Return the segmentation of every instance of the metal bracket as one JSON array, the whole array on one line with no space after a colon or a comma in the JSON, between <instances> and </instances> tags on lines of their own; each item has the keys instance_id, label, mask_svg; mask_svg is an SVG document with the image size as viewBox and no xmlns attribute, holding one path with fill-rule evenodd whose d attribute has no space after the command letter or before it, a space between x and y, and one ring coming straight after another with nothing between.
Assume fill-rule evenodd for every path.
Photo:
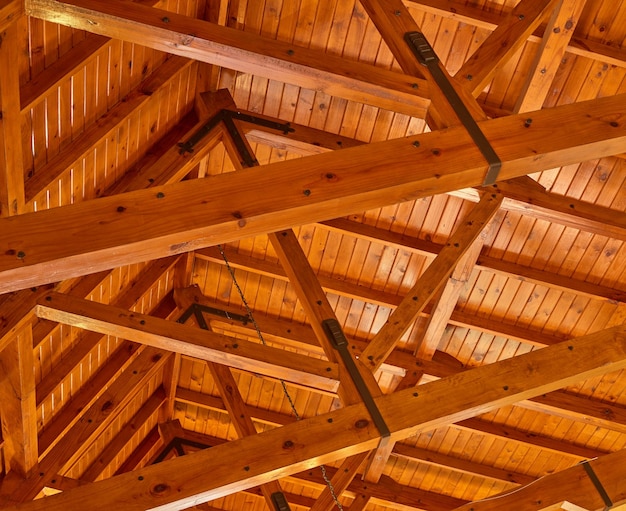
<instances>
[{"instance_id":1,"label":"metal bracket","mask_svg":"<svg viewBox=\"0 0 626 511\"><path fill-rule=\"evenodd\" d=\"M331 318L322 321L322 325L327 336L339 353L347 369L350 376L356 387L382 438L387 439L391 434L389 429L364 381L348 348L348 341L344 334L340 325L336 319Z\"/></svg>"},{"instance_id":2,"label":"metal bracket","mask_svg":"<svg viewBox=\"0 0 626 511\"><path fill-rule=\"evenodd\" d=\"M233 118L228 111L223 111L223 120L226 128L236 148L237 152L243 160L244 167L251 167L258 166L259 163L255 156L250 152L246 143L241 133L238 129L233 120Z\"/></svg>"},{"instance_id":3,"label":"metal bracket","mask_svg":"<svg viewBox=\"0 0 626 511\"><path fill-rule=\"evenodd\" d=\"M274 130L283 132L286 135L291 132L295 132L295 129L291 127L290 123L288 122L283 123L240 112L239 111L223 110L223 113L227 116L241 121L266 127Z\"/></svg>"},{"instance_id":4,"label":"metal bracket","mask_svg":"<svg viewBox=\"0 0 626 511\"><path fill-rule=\"evenodd\" d=\"M271 499L274 505L276 511L291 511L288 503L283 493L281 492L276 492L271 494Z\"/></svg>"},{"instance_id":5,"label":"metal bracket","mask_svg":"<svg viewBox=\"0 0 626 511\"><path fill-rule=\"evenodd\" d=\"M179 154L183 155L187 152L192 153L194 152L194 146L198 143L214 129L223 119L223 113L221 111L210 119L189 138L186 142L176 144L180 147Z\"/></svg>"},{"instance_id":6,"label":"metal bracket","mask_svg":"<svg viewBox=\"0 0 626 511\"><path fill-rule=\"evenodd\" d=\"M502 162L483 133L446 75L439 66L439 59L423 34L419 32L407 32L404 37L408 45L420 63L428 68L434 80L445 96L461 122L488 163L488 167L483 186L494 184L498 177L501 168Z\"/></svg>"},{"instance_id":7,"label":"metal bracket","mask_svg":"<svg viewBox=\"0 0 626 511\"><path fill-rule=\"evenodd\" d=\"M613 503L605 489L588 461L582 461L582 465L589 478L594 485L606 506L603 511L607 511L613 508Z\"/></svg>"},{"instance_id":8,"label":"metal bracket","mask_svg":"<svg viewBox=\"0 0 626 511\"><path fill-rule=\"evenodd\" d=\"M185 311L177 321L184 324L192 315L196 317L199 325L206 324L206 320L201 314L204 313L225 318L230 320L239 322L244 326L250 322L250 317L235 313L231 313L224 310L200 304L194 303Z\"/></svg>"}]
</instances>

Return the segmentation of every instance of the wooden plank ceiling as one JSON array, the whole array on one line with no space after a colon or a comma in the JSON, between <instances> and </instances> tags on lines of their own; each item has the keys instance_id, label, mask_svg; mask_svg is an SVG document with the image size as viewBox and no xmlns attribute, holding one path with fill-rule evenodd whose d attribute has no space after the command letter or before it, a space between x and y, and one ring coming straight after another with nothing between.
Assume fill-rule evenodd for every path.
<instances>
[{"instance_id":1,"label":"wooden plank ceiling","mask_svg":"<svg viewBox=\"0 0 626 511\"><path fill-rule=\"evenodd\" d=\"M59 510L326 510L375 511L600 510L626 503L626 50L626 1L597 0L0 0L0 293L0 418L2 422L0 508L12 511ZM432 75L443 74L503 164L495 184L484 185L488 163ZM403 35L422 31L439 58L438 71L420 64Z\"/></svg>"}]
</instances>

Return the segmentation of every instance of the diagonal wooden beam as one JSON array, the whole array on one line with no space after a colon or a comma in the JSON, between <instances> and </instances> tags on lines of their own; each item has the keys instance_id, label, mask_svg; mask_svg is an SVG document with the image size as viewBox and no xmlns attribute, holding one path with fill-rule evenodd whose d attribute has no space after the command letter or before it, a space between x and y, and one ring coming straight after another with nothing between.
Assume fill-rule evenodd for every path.
<instances>
[{"instance_id":1,"label":"diagonal wooden beam","mask_svg":"<svg viewBox=\"0 0 626 511\"><path fill-rule=\"evenodd\" d=\"M62 493L47 499L6 507L4 511L66 511L88 507L93 511L105 511L123 504L126 511L153 509L168 511L206 502L308 468L311 462L326 463L376 447L379 435L362 404L355 404L326 414L225 444L146 468ZM465 372L453 377L422 385L419 393L411 389L378 398L376 402L390 428L394 441L495 408L601 374L626 368L626 333L623 328L615 328ZM317 440L313 445L308 441L313 435Z\"/></svg>"},{"instance_id":2,"label":"diagonal wooden beam","mask_svg":"<svg viewBox=\"0 0 626 511\"><path fill-rule=\"evenodd\" d=\"M206 362L214 382L218 389L228 413L230 419L236 431L239 438L258 434L256 428L249 414L244 400L239 390L238 385L229 367L211 362ZM260 488L267 505L270 509L274 506L273 499L273 495L277 493L285 494L279 481L270 481L260 486ZM210 326L206 325L208 331L212 331ZM178 308L182 308L180 302Z\"/></svg>"},{"instance_id":3,"label":"diagonal wooden beam","mask_svg":"<svg viewBox=\"0 0 626 511\"><path fill-rule=\"evenodd\" d=\"M419 358L432 358L438 346L441 337L450 320L462 291L470 276L484 244L480 236L473 241L467 251L460 259L433 302L431 313L417 335L417 344L413 353Z\"/></svg>"},{"instance_id":4,"label":"diagonal wooden beam","mask_svg":"<svg viewBox=\"0 0 626 511\"><path fill-rule=\"evenodd\" d=\"M2 114L0 118L0 217L4 217L23 213L25 205L24 190L24 172L22 152L20 103L19 73L7 71L15 68L15 64L18 60L18 29L17 22L13 21L0 30L0 69L4 70L0 75L0 107ZM4 3L6 7L0 10L0 16L7 16L16 14L11 9L17 2Z\"/></svg>"},{"instance_id":5,"label":"diagonal wooden beam","mask_svg":"<svg viewBox=\"0 0 626 511\"><path fill-rule=\"evenodd\" d=\"M578 20L587 0L561 0L559 5L555 6L546 26L543 37L531 68L532 72L526 75L520 95L514 108L514 112L521 112L537 110L541 109L546 98L563 56L572 37Z\"/></svg>"},{"instance_id":6,"label":"diagonal wooden beam","mask_svg":"<svg viewBox=\"0 0 626 511\"><path fill-rule=\"evenodd\" d=\"M37 385L37 402L38 406L48 398L60 384L102 339L102 335L95 332L86 332L75 345L51 370ZM116 299L112 301L112 305L126 309L133 309L140 301L163 277L167 275L180 258L180 255L153 261L144 268L130 286L125 289Z\"/></svg>"},{"instance_id":7,"label":"diagonal wooden beam","mask_svg":"<svg viewBox=\"0 0 626 511\"><path fill-rule=\"evenodd\" d=\"M192 327L115 307L75 298L60 294L48 294L37 306L36 312L39 317L131 340L136 342L187 355L204 360L220 363L261 374L294 382L305 386L333 391L337 388L338 371L336 365L330 362L311 358L306 359L293 353L210 332L204 332Z\"/></svg>"},{"instance_id":8,"label":"diagonal wooden beam","mask_svg":"<svg viewBox=\"0 0 626 511\"><path fill-rule=\"evenodd\" d=\"M137 412L133 416L122 428L120 432L108 443L102 452L98 456L85 470L81 475L80 480L86 482L92 482L98 479L126 446L128 445L150 418L155 416L159 409L163 405L166 396L162 387L158 387Z\"/></svg>"},{"instance_id":9,"label":"diagonal wooden beam","mask_svg":"<svg viewBox=\"0 0 626 511\"><path fill-rule=\"evenodd\" d=\"M439 88L428 69L420 64L404 39L404 34L411 32L421 32L421 30L402 1L398 0L360 0L361 4L404 71L411 76L425 76L429 89L433 108L429 110L427 119L431 127L440 129L460 123L458 117L447 98ZM474 99L463 87L451 80L451 83L469 111L476 120L485 118L484 112ZM443 63L439 62L440 70L449 78Z\"/></svg>"},{"instance_id":10,"label":"diagonal wooden beam","mask_svg":"<svg viewBox=\"0 0 626 511\"><path fill-rule=\"evenodd\" d=\"M59 472L70 466L80 457L93 441L131 400L139 388L158 372L168 353L164 351L147 346L124 372L123 377L117 378L95 402L84 413L82 419L75 424L44 457L39 464L37 473L25 479L5 477L0 486L0 495L9 501L17 502L33 499L46 484L51 479Z\"/></svg>"},{"instance_id":11,"label":"diagonal wooden beam","mask_svg":"<svg viewBox=\"0 0 626 511\"><path fill-rule=\"evenodd\" d=\"M565 507L560 509L581 509L586 510L609 509L620 504L626 503L626 485L624 481L623 474L626 469L626 450L621 450L547 476L529 485L508 494L495 495L482 501L469 503L454 510L457 511L494 511L504 509L514 509L518 511L539 511L564 501L574 503L576 507ZM589 473L593 473L608 498L613 503L609 506Z\"/></svg>"},{"instance_id":12,"label":"diagonal wooden beam","mask_svg":"<svg viewBox=\"0 0 626 511\"><path fill-rule=\"evenodd\" d=\"M456 20L460 22L492 31L502 24L508 13L506 9L501 14L494 10L484 9L474 4L469 4L461 0L407 0L416 8L423 12ZM626 67L626 52L621 48L582 37L574 36L567 48L567 53L580 56L594 60L599 60L618 67ZM543 32L540 26L528 39L532 42L541 42Z\"/></svg>"},{"instance_id":13,"label":"diagonal wooden beam","mask_svg":"<svg viewBox=\"0 0 626 511\"><path fill-rule=\"evenodd\" d=\"M521 0L487 39L482 44L457 72L456 77L474 96L478 96L489 83L495 74L526 42L528 38L546 17L559 5L562 0Z\"/></svg>"},{"instance_id":14,"label":"diagonal wooden beam","mask_svg":"<svg viewBox=\"0 0 626 511\"><path fill-rule=\"evenodd\" d=\"M3 455L6 470L12 470L23 477L29 476L38 463L37 415L35 395L35 381L32 330L31 325L25 325L13 336L13 340L0 354L0 412L2 427L2 436L4 440Z\"/></svg>"},{"instance_id":15,"label":"diagonal wooden beam","mask_svg":"<svg viewBox=\"0 0 626 511\"><path fill-rule=\"evenodd\" d=\"M244 173L227 173L208 180L198 180L119 195L0 220L0 293L78 275L82 264L95 271L279 230L296 225L332 218L388 204L482 184L487 167L482 156L463 128L456 128L312 156L305 161L290 160L248 170ZM528 114L484 121L481 128L502 160L501 179L508 179L536 171L622 152L626 143L626 123L618 121L626 112L624 97L620 95L534 112L532 128L523 127ZM100 229L90 228L97 217ZM228 194L230 201L219 200Z\"/></svg>"},{"instance_id":16,"label":"diagonal wooden beam","mask_svg":"<svg viewBox=\"0 0 626 511\"><path fill-rule=\"evenodd\" d=\"M314 90L322 90L328 94L423 118L430 103L427 84L422 80L360 62L348 62L341 57L267 38L197 19L124 1L74 0L66 2L55 2L47 0L29 0L28 5L29 15L57 23L116 38L235 70L289 83Z\"/></svg>"},{"instance_id":17,"label":"diagonal wooden beam","mask_svg":"<svg viewBox=\"0 0 626 511\"><path fill-rule=\"evenodd\" d=\"M318 340L327 358L337 363L340 371L340 386L337 393L345 405L363 402L364 398L359 391L354 376L349 373L346 361L336 354L336 349L328 338L324 326L324 321L333 320L338 323L335 313L293 230L289 229L276 233L269 233L268 238L289 278L290 283L295 289L300 302L305 310ZM368 453L360 453L344 460L337 479L326 486L312 508L313 511L330 511L336 504L336 500L356 475L357 470L367 457ZM239 149L234 142L225 144L233 161L237 162L235 166L245 166L242 151L247 152L248 160L254 153L241 133L232 133L232 129L238 130L236 125L227 133L240 137L244 147ZM380 396L381 392L373 374L355 358L354 363L371 396ZM380 473L394 444L383 438L374 455L380 462Z\"/></svg>"},{"instance_id":18,"label":"diagonal wooden beam","mask_svg":"<svg viewBox=\"0 0 626 511\"><path fill-rule=\"evenodd\" d=\"M30 203L56 179L71 167L90 150L119 126L136 110L149 103L152 97L169 84L172 79L191 65L193 61L180 57L175 57L167 60L160 66L145 80L126 96L124 100L117 103L107 114L99 119L74 139L70 145L52 158L35 173L26 183L26 202ZM145 189L146 185L133 187L124 183L125 190L141 188Z\"/></svg>"},{"instance_id":19,"label":"diagonal wooden beam","mask_svg":"<svg viewBox=\"0 0 626 511\"><path fill-rule=\"evenodd\" d=\"M21 16L25 13L24 4L23 0L0 0L0 32L3 32L6 28L12 24Z\"/></svg>"},{"instance_id":20,"label":"diagonal wooden beam","mask_svg":"<svg viewBox=\"0 0 626 511\"><path fill-rule=\"evenodd\" d=\"M372 340L364 352L362 357L367 365L373 370L378 369L399 341L404 332L408 329L452 272L459 261L470 248L475 240L498 211L502 197L496 194L485 194L479 203L460 224L450 238L443 249L418 280Z\"/></svg>"}]
</instances>

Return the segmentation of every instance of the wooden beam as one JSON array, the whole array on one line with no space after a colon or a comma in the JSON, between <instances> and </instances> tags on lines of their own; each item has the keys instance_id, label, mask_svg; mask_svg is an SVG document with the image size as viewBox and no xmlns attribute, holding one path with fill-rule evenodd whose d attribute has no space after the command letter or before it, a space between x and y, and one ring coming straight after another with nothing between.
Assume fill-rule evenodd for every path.
<instances>
[{"instance_id":1,"label":"wooden beam","mask_svg":"<svg viewBox=\"0 0 626 511\"><path fill-rule=\"evenodd\" d=\"M543 286L555 287L568 292L573 292L597 300L604 300L614 302L626 302L626 293L616 289L575 279L568 278L549 272L536 269L484 255L480 255L477 261L477 267L482 271L491 271L527 281ZM442 250L443 245L396 233L372 226L344 219L334 219L320 223L326 227L377 243L381 243L424 255L436 255ZM604 212L600 215L607 220L613 217L612 224L618 226L622 223L614 221L621 216L618 211L614 216L608 214L613 210L604 210L600 206L594 205L593 211L599 210ZM503 195L511 194L510 187L515 180L510 180L502 190ZM511 209L511 201L505 198L500 209L507 210ZM575 206L569 210L580 210L579 201L568 201ZM600 221L593 221L593 228L602 229ZM553 194L548 194L543 202L546 204ZM533 209L538 218L539 213L537 209ZM611 237L608 233L603 235Z\"/></svg>"},{"instance_id":2,"label":"wooden beam","mask_svg":"<svg viewBox=\"0 0 626 511\"><path fill-rule=\"evenodd\" d=\"M486 170L484 159L462 127L311 156L306 161L290 160L248 170L244 173L228 173L205 180L186 182L94 200L8 219L0 219L0 293L78 275L86 267L94 271L199 248L314 221L324 220L396 202L478 185L483 181ZM626 113L624 96L615 96L535 112L532 128L523 127L528 114L480 122L481 128L503 161L500 178L508 179L531 172L622 152L626 143L626 124L617 120ZM92 229L94 219L98 219L99 229ZM227 203L219 198L227 195L231 198Z\"/></svg>"},{"instance_id":3,"label":"wooden beam","mask_svg":"<svg viewBox=\"0 0 626 511\"><path fill-rule=\"evenodd\" d=\"M504 196L517 202L509 202L506 208L510 211L518 211L524 215L538 218L584 231L620 240L626 241L626 213L591 203L574 199L538 188L535 181L523 178L497 183L497 187Z\"/></svg>"},{"instance_id":4,"label":"wooden beam","mask_svg":"<svg viewBox=\"0 0 626 511\"><path fill-rule=\"evenodd\" d=\"M132 399L139 388L158 372L167 356L167 351L146 347L124 372L123 376L116 379L84 413L80 421L76 422L72 427L40 461L37 472L26 479L5 477L0 486L0 495L9 502L21 502L34 498L44 486L60 472L72 465Z\"/></svg>"},{"instance_id":5,"label":"wooden beam","mask_svg":"<svg viewBox=\"0 0 626 511\"><path fill-rule=\"evenodd\" d=\"M429 110L427 120L432 128L441 129L461 123L450 103L437 84L428 69L420 64L404 39L404 34L411 32L421 32L421 30L402 1L398 0L360 0L361 4L378 30L405 73L412 76L424 76L428 84L433 108ZM451 83L476 121L486 117L482 109L468 92L460 85L450 79ZM440 71L449 78L447 71L443 63L439 62Z\"/></svg>"},{"instance_id":6,"label":"wooden beam","mask_svg":"<svg viewBox=\"0 0 626 511\"><path fill-rule=\"evenodd\" d=\"M41 500L6 507L4 511L74 511L88 506L93 511L102 511L122 506L127 511L151 509L167 511L205 502L308 468L311 463L326 463L374 448L378 443L379 435L364 406L358 403L326 414L289 425L145 468L135 473L122 475ZM412 389L377 398L376 402L391 430L393 440L399 440L446 424L595 376L626 368L626 334L623 328L615 328L465 372L453 377L422 385L418 393ZM307 441L312 437L318 439L314 444Z\"/></svg>"},{"instance_id":7,"label":"wooden beam","mask_svg":"<svg viewBox=\"0 0 626 511\"><path fill-rule=\"evenodd\" d=\"M391 315L383 326L376 334L363 353L363 357L367 366L374 370L378 369L399 341L404 332L408 329L452 272L459 261L470 248L476 239L497 212L502 201L502 197L497 194L485 194L479 203L460 224L447 242L445 247L428 267Z\"/></svg>"},{"instance_id":8,"label":"wooden beam","mask_svg":"<svg viewBox=\"0 0 626 511\"><path fill-rule=\"evenodd\" d=\"M114 475L117 475L132 471L144 465L149 458L153 455L160 445L161 441L157 427L155 425L137 447L128 457L117 470Z\"/></svg>"},{"instance_id":9,"label":"wooden beam","mask_svg":"<svg viewBox=\"0 0 626 511\"><path fill-rule=\"evenodd\" d=\"M519 406L577 421L581 421L596 427L605 428L615 431L624 431L626 427L626 415L623 408L613 403L598 401L558 391L515 403ZM509 428L489 427L488 422L472 420L461 423L462 427L474 431L520 442L582 458L590 458L603 453L590 449L582 449L571 444L521 432ZM436 351L434 360L416 359L407 352L396 350L388 358L388 363L404 370L409 374L416 371L440 378L451 376L465 370L463 365L452 357ZM294 341L296 347L310 349L316 342L311 330L288 321L258 315L257 321L263 333ZM237 314L236 309L204 299L197 292L193 299L208 306L220 308ZM271 424L282 423L280 417L264 414L258 410L251 414L256 418ZM364 341L351 338L351 344L355 345L357 352L362 352L368 344ZM208 396L205 405L222 411L223 405ZM230 322L224 318L213 317L218 324L228 324L237 326L235 322ZM178 389L177 399L181 399L184 390ZM252 327L241 327L242 333ZM181 290L177 292L188 293L192 290Z\"/></svg>"},{"instance_id":10,"label":"wooden beam","mask_svg":"<svg viewBox=\"0 0 626 511\"><path fill-rule=\"evenodd\" d=\"M0 352L0 376L0 415L2 423L3 455L6 464L5 469L14 471L22 477L29 476L38 463L37 413L35 395L35 381L32 330L30 325L26 325L14 334L13 340L5 349Z\"/></svg>"},{"instance_id":11,"label":"wooden beam","mask_svg":"<svg viewBox=\"0 0 626 511\"><path fill-rule=\"evenodd\" d=\"M20 0L0 0L0 32L3 32L21 16L25 13L24 5L24 1Z\"/></svg>"},{"instance_id":12,"label":"wooden beam","mask_svg":"<svg viewBox=\"0 0 626 511\"><path fill-rule=\"evenodd\" d=\"M408 457L418 462L441 466L453 470L490 479L519 484L526 484L536 479L525 474L509 470L497 468L429 450L414 447L397 442L394 446L392 456ZM177 401L225 413L225 407L220 398L179 387L176 396ZM248 413L257 421L263 424L277 425L281 426L295 422L294 417L250 406L247 406ZM484 432L479 429L471 429L468 424L462 427L479 434L496 435L503 439L507 439L511 429L506 429L501 435L497 435L495 429ZM561 448L557 451L567 453L566 443L558 441L553 441L552 448L558 443ZM528 435L524 444L533 446L533 435ZM557 395L559 391L547 395Z\"/></svg>"},{"instance_id":13,"label":"wooden beam","mask_svg":"<svg viewBox=\"0 0 626 511\"><path fill-rule=\"evenodd\" d=\"M88 354L102 339L102 335L95 332L86 332L69 352L63 356L47 375L43 377L37 386L37 404L42 403L56 389L59 384ZM144 295L176 264L180 257L175 256L154 261L147 265L124 291L120 293L111 304L125 309L133 309Z\"/></svg>"},{"instance_id":14,"label":"wooden beam","mask_svg":"<svg viewBox=\"0 0 626 511\"><path fill-rule=\"evenodd\" d=\"M108 443L104 449L90 465L85 470L80 477L81 481L88 482L92 482L98 479L120 453L131 441L137 434L148 420L155 415L164 402L166 396L163 388L159 387L125 425L121 429L119 433Z\"/></svg>"},{"instance_id":15,"label":"wooden beam","mask_svg":"<svg viewBox=\"0 0 626 511\"><path fill-rule=\"evenodd\" d=\"M546 26L542 40L531 67L532 71L526 75L520 95L514 108L515 113L537 110L541 109L548 93L564 54L570 41L585 4L587 0L560 0L560 5L555 6Z\"/></svg>"},{"instance_id":16,"label":"wooden beam","mask_svg":"<svg viewBox=\"0 0 626 511\"><path fill-rule=\"evenodd\" d=\"M626 241L626 216L620 211L549 192L529 177L522 177L500 182L496 186L506 197L500 209L527 214L554 223L571 226L582 230ZM346 137L341 137L319 130L290 124L295 130L287 135L263 126L257 126L247 134L248 139L282 150L294 151L299 154L306 155L319 154L333 149L359 146L365 143ZM321 223L327 226L357 234L376 241L382 241L405 248L420 250L425 253L436 253L437 244L391 232L371 226L339 218ZM563 279L553 275L548 278L550 285L561 287L564 281L571 282L574 289L590 296L606 297L610 300L626 301L626 295L617 290L570 279ZM532 280L546 280L537 276L550 274L511 263L510 267L520 269L509 272ZM479 196L477 192L458 190L451 194L476 203ZM488 261L495 261L496 266L499 260L482 256L480 265L489 267ZM280 122L280 120L266 116L261 116L265 119ZM550 211L550 204L555 204L555 211ZM531 272L533 276L527 276L526 272ZM562 284L554 284L555 279ZM379 234L366 234L370 232Z\"/></svg>"},{"instance_id":17,"label":"wooden beam","mask_svg":"<svg viewBox=\"0 0 626 511\"><path fill-rule=\"evenodd\" d=\"M345 491L356 476L359 469L369 456L369 452L365 451L346 458L341 464L335 474L330 480L330 485L326 485L322 492L315 502L310 508L310 511L332 511L336 506L335 500Z\"/></svg>"},{"instance_id":18,"label":"wooden beam","mask_svg":"<svg viewBox=\"0 0 626 511\"><path fill-rule=\"evenodd\" d=\"M239 390L238 385L229 367L211 362L206 362L214 382L219 391L231 421L239 438L258 434L250 415L248 414L246 404ZM267 505L270 509L274 507L272 495L276 493L284 493L279 480L266 482L260 488ZM208 331L212 331L209 326Z\"/></svg>"},{"instance_id":19,"label":"wooden beam","mask_svg":"<svg viewBox=\"0 0 626 511\"><path fill-rule=\"evenodd\" d=\"M40 317L144 344L206 360L297 383L305 386L333 391L337 389L338 372L336 364L312 358L307 359L297 354L214 333L200 331L196 328L111 306L58 294L48 294L40 302L36 309L36 314Z\"/></svg>"},{"instance_id":20,"label":"wooden beam","mask_svg":"<svg viewBox=\"0 0 626 511\"><path fill-rule=\"evenodd\" d=\"M406 0L409 4L421 11L457 21L492 31L502 24L509 11L505 8L502 14L494 10L484 9L474 4L468 4L461 0ZM567 53L580 56L594 60L598 60L619 67L626 67L626 53L622 48L583 38L574 36L567 47ZM529 41L540 43L545 30L540 27L529 37Z\"/></svg>"},{"instance_id":21,"label":"wooden beam","mask_svg":"<svg viewBox=\"0 0 626 511\"><path fill-rule=\"evenodd\" d=\"M180 57L175 57L169 59L152 72L150 76L108 111L106 115L100 118L79 135L63 150L53 157L34 174L26 183L26 202L30 203L48 186L68 169L75 165L77 161L120 125L136 110L147 104L153 95L165 87L169 86L171 80L181 72L189 67L193 61ZM145 188L146 186L123 185L125 190Z\"/></svg>"},{"instance_id":22,"label":"wooden beam","mask_svg":"<svg viewBox=\"0 0 626 511\"><path fill-rule=\"evenodd\" d=\"M489 83L498 70L525 44L528 38L540 24L559 4L562 0L521 0L492 33L463 65L455 75L458 79L476 98Z\"/></svg>"},{"instance_id":23,"label":"wooden beam","mask_svg":"<svg viewBox=\"0 0 626 511\"><path fill-rule=\"evenodd\" d=\"M24 192L24 172L22 150L21 125L22 121L19 106L20 99L19 80L19 73L7 71L15 68L19 53L18 46L18 27L16 22L9 23L2 29L2 16L14 15L13 7L18 2L10 2L4 9L0 4L0 60L0 69L4 70L0 75L0 140L0 218L23 213L25 205Z\"/></svg>"},{"instance_id":24,"label":"wooden beam","mask_svg":"<svg viewBox=\"0 0 626 511\"><path fill-rule=\"evenodd\" d=\"M472 242L466 253L462 256L433 302L431 313L417 336L417 344L413 353L419 358L432 358L438 347L440 339L444 332L456 307L459 297L470 276L484 244L484 230L482 235Z\"/></svg>"},{"instance_id":25,"label":"wooden beam","mask_svg":"<svg viewBox=\"0 0 626 511\"><path fill-rule=\"evenodd\" d=\"M74 0L63 3L49 0L29 0L28 14L38 18L134 43L245 73L249 73L315 90L323 91L331 95L423 118L429 104L427 84L422 80L371 65L347 61L341 57L275 40L174 13L122 1Z\"/></svg>"},{"instance_id":26,"label":"wooden beam","mask_svg":"<svg viewBox=\"0 0 626 511\"><path fill-rule=\"evenodd\" d=\"M39 288L27 289L17 292L13 292L4 296L5 300L2 303L2 314L0 317L0 353L14 341L16 334L26 326L32 324L34 315L32 313L39 298L52 289L53 285L46 285Z\"/></svg>"},{"instance_id":27,"label":"wooden beam","mask_svg":"<svg viewBox=\"0 0 626 511\"><path fill-rule=\"evenodd\" d=\"M494 511L504 509L514 509L518 511L539 511L553 505L567 501L585 509L593 510L600 509L607 509L607 505L584 466L580 464L556 473L548 475L527 486L517 489L513 492L496 495L482 501L469 503L456 509L455 511ZM626 486L623 476L626 466L626 450L621 450L586 462L588 468L594 473L612 504L611 508L620 504L626 503Z\"/></svg>"}]
</instances>

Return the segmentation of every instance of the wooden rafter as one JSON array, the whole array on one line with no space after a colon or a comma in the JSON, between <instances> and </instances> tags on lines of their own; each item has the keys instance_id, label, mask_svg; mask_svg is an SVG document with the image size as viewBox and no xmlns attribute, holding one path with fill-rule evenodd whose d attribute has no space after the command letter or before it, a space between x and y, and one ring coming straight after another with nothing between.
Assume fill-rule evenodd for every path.
<instances>
[{"instance_id":1,"label":"wooden rafter","mask_svg":"<svg viewBox=\"0 0 626 511\"><path fill-rule=\"evenodd\" d=\"M0 75L0 107L2 114L0 118L0 217L15 215L24 212L24 178L21 137L21 119L19 107L20 95L18 74L4 71ZM18 55L18 31L17 22L13 21L3 28L0 23L0 69L7 70L11 69L17 61ZM0 21L5 16L12 16L16 14L11 10L18 2L10 2L5 8L0 10Z\"/></svg>"},{"instance_id":2,"label":"wooden rafter","mask_svg":"<svg viewBox=\"0 0 626 511\"><path fill-rule=\"evenodd\" d=\"M28 8L29 15L142 45L227 68L279 80L315 90L321 89L330 94L392 110L402 111L422 118L429 103L427 84L421 80L358 62L348 63L341 58L229 28L177 14L123 1L80 0L64 3L47 0L30 0Z\"/></svg>"},{"instance_id":3,"label":"wooden rafter","mask_svg":"<svg viewBox=\"0 0 626 511\"><path fill-rule=\"evenodd\" d=\"M547 476L525 487L518 489L514 492L497 495L483 501L473 502L458 508L454 511L494 511L502 509L514 508L520 511L539 511L565 501L572 503L580 507L569 507L569 509L586 509L590 510L607 509L607 503L583 463L567 469ZM626 461L626 451L623 450L586 462L587 466L595 476L612 504L610 508L626 502L626 488L624 484L623 477Z\"/></svg>"},{"instance_id":4,"label":"wooden rafter","mask_svg":"<svg viewBox=\"0 0 626 511\"><path fill-rule=\"evenodd\" d=\"M226 366L207 361L206 363L215 384L218 388L224 404L228 412L230 418L239 438L257 434L257 430L250 416L247 412L245 402L239 390L237 382L230 368ZM260 486L261 491L266 502L270 509L274 506L273 501L273 495L277 493L284 493L279 481L270 481ZM206 330L212 331L210 326L206 324ZM182 309L185 307L179 302L178 307Z\"/></svg>"},{"instance_id":5,"label":"wooden rafter","mask_svg":"<svg viewBox=\"0 0 626 511\"><path fill-rule=\"evenodd\" d=\"M587 0L562 0L558 7L554 8L546 27L539 49L532 66L533 72L527 76L522 87L522 91L514 108L515 112L533 111L542 108L563 56L572 37L579 18Z\"/></svg>"},{"instance_id":6,"label":"wooden rafter","mask_svg":"<svg viewBox=\"0 0 626 511\"><path fill-rule=\"evenodd\" d=\"M428 84L433 107L429 110L427 119L433 128L440 129L460 123L457 115L448 100L435 82L430 70L420 65L415 56L404 39L404 34L411 32L421 32L421 30L402 1L398 0L387 0L383 2L379 0L360 0L360 2L404 71L410 76L425 76ZM451 82L453 86L476 121L485 117L483 110L461 85ZM438 62L440 70L445 76L449 75L443 64Z\"/></svg>"},{"instance_id":7,"label":"wooden rafter","mask_svg":"<svg viewBox=\"0 0 626 511\"><path fill-rule=\"evenodd\" d=\"M548 15L554 10L561 0L522 0L514 8L458 71L457 76L459 80L474 96L478 96L487 85L499 68L526 43L528 38L544 19Z\"/></svg>"},{"instance_id":8,"label":"wooden rafter","mask_svg":"<svg viewBox=\"0 0 626 511\"><path fill-rule=\"evenodd\" d=\"M76 268L84 263L97 270L185 251L309 222L337 217L354 211L480 184L487 168L482 156L461 127L309 157L306 164L292 160L248 170L245 174L233 173L216 176L209 182L184 182L20 216L15 219L0 219L0 228L4 234L0 247L0 292L38 285L53 278L68 278L81 272ZM622 152L626 141L626 125L617 120L624 110L623 96L616 96L535 112L532 130L525 127L525 115L483 121L480 126L503 161L501 177L507 179L543 169ZM45 238L51 224L55 226L54 242ZM100 226L96 232L89 228L93 218L99 218ZM226 194L231 198L228 204L213 199ZM256 192L260 189L268 190L261 196Z\"/></svg>"},{"instance_id":9,"label":"wooden rafter","mask_svg":"<svg viewBox=\"0 0 626 511\"><path fill-rule=\"evenodd\" d=\"M403 299L384 325L377 333L363 353L363 358L367 360L365 363L374 370L378 369L384 362L389 354L397 344L404 333L408 329L452 273L456 266L497 212L503 198L497 194L485 194L479 203L462 222L450 238L443 249Z\"/></svg>"},{"instance_id":10,"label":"wooden rafter","mask_svg":"<svg viewBox=\"0 0 626 511\"><path fill-rule=\"evenodd\" d=\"M223 444L211 449L142 469L139 473L122 475L84 487L80 487L46 499L7 507L6 511L71 510L85 507L86 503L95 511L104 510L123 503L126 510L136 511L158 507L163 511L205 502L305 468L312 462L326 462L371 449L376 446L379 437L375 427L370 421L364 406L357 404L330 413L236 441ZM622 329L612 329L465 372L454 377L426 384L417 393L410 389L376 399L377 404L390 428L394 441L477 413L549 391L575 381L626 367L626 336ZM314 434L318 441L312 445L306 441ZM211 472L210 480L203 476Z\"/></svg>"},{"instance_id":11,"label":"wooden rafter","mask_svg":"<svg viewBox=\"0 0 626 511\"><path fill-rule=\"evenodd\" d=\"M71 427L70 431L61 438L40 461L37 473L25 479L20 478L11 473L5 477L0 486L0 496L7 502L20 502L34 498L41 490L57 473L73 464L90 444L122 410L134 396L139 388L147 382L160 368L167 357L167 352L155 348L147 347L135 358L124 372L124 377L116 380L83 414L82 418Z\"/></svg>"},{"instance_id":12,"label":"wooden rafter","mask_svg":"<svg viewBox=\"0 0 626 511\"><path fill-rule=\"evenodd\" d=\"M12 469L22 476L28 476L36 466L38 461L37 419L35 393L35 381L32 330L31 325L25 325L22 329L15 333L12 343L0 352L0 373L2 377L0 381L0 411L2 422L2 435L4 440L3 451L7 469Z\"/></svg>"},{"instance_id":13,"label":"wooden rafter","mask_svg":"<svg viewBox=\"0 0 626 511\"><path fill-rule=\"evenodd\" d=\"M311 358L306 360L297 355L236 338L210 332L202 332L192 327L115 307L75 298L60 294L47 294L37 307L36 312L39 317L126 339L204 360L228 365L253 372L293 382L309 387L335 391L337 387L338 371L335 363Z\"/></svg>"}]
</instances>

